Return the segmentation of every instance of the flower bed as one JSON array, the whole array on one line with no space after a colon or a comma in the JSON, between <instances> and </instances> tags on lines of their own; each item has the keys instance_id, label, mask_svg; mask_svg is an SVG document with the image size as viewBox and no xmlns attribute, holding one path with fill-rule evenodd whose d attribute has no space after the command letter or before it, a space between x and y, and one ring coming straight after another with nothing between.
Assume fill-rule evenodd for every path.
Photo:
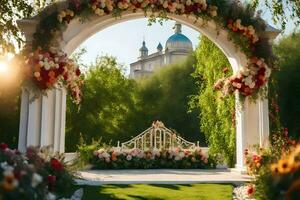
<instances>
[{"instance_id":1,"label":"flower bed","mask_svg":"<svg viewBox=\"0 0 300 200\"><path fill-rule=\"evenodd\" d=\"M215 163L205 155L200 148L196 148L192 150L186 150L178 148L167 150L160 150L156 149L150 150L129 149L113 148L107 149L101 149L94 151L93 156L90 160L90 162L93 166L94 169L159 169L166 168L189 169L202 169L213 168L215 167Z\"/></svg>"},{"instance_id":2,"label":"flower bed","mask_svg":"<svg viewBox=\"0 0 300 200\"><path fill-rule=\"evenodd\" d=\"M10 150L7 145L2 143L0 146L0 199L20 199L24 200L31 199L29 200L35 199L40 200L45 199L50 200L60 198L72 185L72 175L66 170L65 166L58 157L51 157L41 151L39 151L35 148L28 148L26 154L22 154L17 150Z\"/></svg>"}]
</instances>

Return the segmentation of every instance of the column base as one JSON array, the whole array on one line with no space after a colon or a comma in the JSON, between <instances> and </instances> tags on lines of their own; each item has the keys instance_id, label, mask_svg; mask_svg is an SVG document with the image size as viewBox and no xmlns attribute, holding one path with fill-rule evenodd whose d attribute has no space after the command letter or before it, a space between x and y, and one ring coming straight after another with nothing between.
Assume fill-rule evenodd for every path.
<instances>
[{"instance_id":1,"label":"column base","mask_svg":"<svg viewBox=\"0 0 300 200\"><path fill-rule=\"evenodd\" d=\"M230 168L230 171L235 172L237 172L243 174L247 174L247 170L245 166L241 165L237 165L236 163L235 168Z\"/></svg>"}]
</instances>

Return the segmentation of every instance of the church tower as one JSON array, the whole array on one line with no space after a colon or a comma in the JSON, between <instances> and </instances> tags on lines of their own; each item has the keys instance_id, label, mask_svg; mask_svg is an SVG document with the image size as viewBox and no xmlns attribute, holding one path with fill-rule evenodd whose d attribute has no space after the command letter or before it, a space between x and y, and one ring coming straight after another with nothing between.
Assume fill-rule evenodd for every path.
<instances>
[{"instance_id":1,"label":"church tower","mask_svg":"<svg viewBox=\"0 0 300 200\"><path fill-rule=\"evenodd\" d=\"M140 59L144 58L148 56L148 48L146 46L145 39L142 44L142 47L139 49L140 53L140 58L139 56Z\"/></svg>"}]
</instances>

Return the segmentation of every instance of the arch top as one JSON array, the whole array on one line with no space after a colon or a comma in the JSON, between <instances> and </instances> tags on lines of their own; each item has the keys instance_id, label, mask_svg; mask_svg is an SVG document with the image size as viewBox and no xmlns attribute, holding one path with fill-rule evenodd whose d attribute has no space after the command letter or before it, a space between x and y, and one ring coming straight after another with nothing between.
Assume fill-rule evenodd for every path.
<instances>
[{"instance_id":1,"label":"arch top","mask_svg":"<svg viewBox=\"0 0 300 200\"><path fill-rule=\"evenodd\" d=\"M75 0L65 0L53 4L48 7L38 15L32 18L19 21L18 24L25 34L26 39L28 46L33 48L42 47L42 50L47 51L52 46L59 48L69 55L84 41L94 34L114 24L126 21L145 17L158 18L167 18L175 20L192 28L206 36L218 46L224 53L228 59L236 75L222 80L216 85L217 89L222 89L224 95L232 94L237 90L246 97L258 92L267 81L270 74L266 62L260 54L264 48L270 44L267 42L279 33L275 30L270 28L267 30L260 19L256 16L252 16L247 25L239 19L234 19L235 9L243 9L234 1L221 2L214 6L211 2L193 0L186 2L182 2L178 0L152 1L147 0L135 1L118 1L108 0L101 3L94 0L87 1ZM82 15L90 12L84 21ZM222 10L218 16L218 9Z\"/></svg>"}]
</instances>

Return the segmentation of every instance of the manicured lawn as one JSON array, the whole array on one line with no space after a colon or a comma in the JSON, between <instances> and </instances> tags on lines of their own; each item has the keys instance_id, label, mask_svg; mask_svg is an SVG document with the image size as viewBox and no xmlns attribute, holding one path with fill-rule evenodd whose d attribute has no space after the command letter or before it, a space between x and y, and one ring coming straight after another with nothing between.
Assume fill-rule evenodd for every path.
<instances>
[{"instance_id":1,"label":"manicured lawn","mask_svg":"<svg viewBox=\"0 0 300 200\"><path fill-rule=\"evenodd\" d=\"M181 185L154 185L135 184L131 185L114 185L92 186L76 186L76 188L84 188L84 193L83 200L109 200L114 199L121 200L119 199L130 200L231 200L233 187L231 185L215 184L203 184Z\"/></svg>"}]
</instances>

